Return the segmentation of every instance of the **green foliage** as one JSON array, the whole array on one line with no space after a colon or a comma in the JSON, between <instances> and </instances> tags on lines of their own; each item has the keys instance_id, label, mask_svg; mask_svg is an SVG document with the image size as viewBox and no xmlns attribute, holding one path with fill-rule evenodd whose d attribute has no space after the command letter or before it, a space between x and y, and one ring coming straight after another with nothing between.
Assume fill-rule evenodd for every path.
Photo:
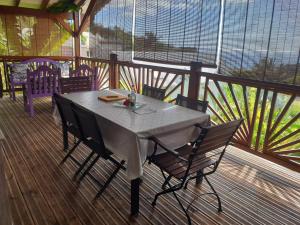
<instances>
[{"instance_id":1,"label":"green foliage","mask_svg":"<svg viewBox=\"0 0 300 225\"><path fill-rule=\"evenodd\" d=\"M52 13L56 13L73 12L78 12L80 9L80 7L75 4L72 0L61 0L53 4L49 7L48 6L47 11L48 11Z\"/></svg>"},{"instance_id":2,"label":"green foliage","mask_svg":"<svg viewBox=\"0 0 300 225\"><path fill-rule=\"evenodd\" d=\"M247 87L246 91L247 105L244 101L242 85L233 85L233 91L239 105L241 112L246 124L248 124L246 112L246 107L248 107L250 121L254 120L253 136L251 140L251 147L254 148L257 139L258 129L258 125L261 119L263 91L260 93L257 110L257 114L253 117L254 108L257 92L256 88ZM208 101L211 106L219 115L224 121L226 121L234 119L232 114L229 109L225 104L224 100L214 84L211 82L209 86L217 99L222 104L223 111L218 105L214 99L208 94ZM263 151L268 122L270 111L273 92L269 91L267 98L264 117L262 119L261 133L259 137L259 151ZM298 115L300 107L300 100L298 97L289 108L285 115L281 119L279 124L272 134L273 135L279 131L294 118ZM291 96L279 93L276 102L272 119L272 125L274 124ZM227 83L220 82L221 89L226 97L230 107L236 117L239 117L239 112ZM275 138L275 142L297 130L300 129L300 120L298 118L279 135ZM300 137L300 133L287 139L274 146L274 147L283 145L299 139ZM220 119L214 114L210 112L212 120L218 123L221 123ZM285 150L292 149L300 149L300 144L296 144L283 149Z\"/></svg>"}]
</instances>

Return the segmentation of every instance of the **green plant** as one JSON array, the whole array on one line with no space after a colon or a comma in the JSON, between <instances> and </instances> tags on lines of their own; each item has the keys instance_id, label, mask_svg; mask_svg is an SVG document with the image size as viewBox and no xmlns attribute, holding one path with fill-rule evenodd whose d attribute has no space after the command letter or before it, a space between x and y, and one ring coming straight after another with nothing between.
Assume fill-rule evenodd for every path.
<instances>
[{"instance_id":1,"label":"green plant","mask_svg":"<svg viewBox=\"0 0 300 225\"><path fill-rule=\"evenodd\" d=\"M76 12L80 10L80 7L75 4L72 0L61 0L53 4L49 7L48 7L47 11L53 13L57 13L72 12Z\"/></svg>"}]
</instances>

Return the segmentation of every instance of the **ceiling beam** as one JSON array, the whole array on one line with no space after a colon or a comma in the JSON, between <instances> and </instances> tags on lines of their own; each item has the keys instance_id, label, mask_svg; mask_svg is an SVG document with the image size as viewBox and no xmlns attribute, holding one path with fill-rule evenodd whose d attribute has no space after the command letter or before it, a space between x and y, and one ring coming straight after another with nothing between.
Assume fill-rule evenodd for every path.
<instances>
[{"instance_id":1,"label":"ceiling beam","mask_svg":"<svg viewBox=\"0 0 300 225\"><path fill-rule=\"evenodd\" d=\"M75 4L80 7L87 1L85 0L74 0L74 4Z\"/></svg>"},{"instance_id":2,"label":"ceiling beam","mask_svg":"<svg viewBox=\"0 0 300 225\"><path fill-rule=\"evenodd\" d=\"M43 0L41 4L41 8L40 6L41 9L46 9L47 8L50 1L51 0Z\"/></svg>"},{"instance_id":3,"label":"ceiling beam","mask_svg":"<svg viewBox=\"0 0 300 225\"><path fill-rule=\"evenodd\" d=\"M70 25L71 24L66 23L63 18L62 18L58 16L59 17L55 17L54 20L55 23L63 28L74 37L74 33Z\"/></svg>"},{"instance_id":4,"label":"ceiling beam","mask_svg":"<svg viewBox=\"0 0 300 225\"><path fill-rule=\"evenodd\" d=\"M78 36L79 35L80 35L88 23L89 19L89 18L94 7L96 3L96 0L91 0L89 5L87 9L85 14L84 15L82 20L78 31L74 31L77 32L74 34Z\"/></svg>"},{"instance_id":5,"label":"ceiling beam","mask_svg":"<svg viewBox=\"0 0 300 225\"><path fill-rule=\"evenodd\" d=\"M30 16L34 16L42 18L54 18L59 16L60 17L65 19L70 18L71 18L71 14L69 13L61 13L57 14L51 13L47 11L44 9L34 9L26 8L11 6L0 6L0 14L10 14L19 15Z\"/></svg>"}]
</instances>

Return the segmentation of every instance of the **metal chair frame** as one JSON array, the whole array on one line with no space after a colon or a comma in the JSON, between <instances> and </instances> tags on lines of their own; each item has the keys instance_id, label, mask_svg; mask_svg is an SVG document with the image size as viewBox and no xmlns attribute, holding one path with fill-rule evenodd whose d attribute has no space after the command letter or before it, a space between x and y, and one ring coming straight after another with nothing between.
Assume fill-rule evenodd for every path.
<instances>
[{"instance_id":1,"label":"metal chair frame","mask_svg":"<svg viewBox=\"0 0 300 225\"><path fill-rule=\"evenodd\" d=\"M188 147L188 144L185 145L175 150L171 150L169 149L161 143L154 137L150 139L154 142L154 150L153 154L149 158L149 163L154 163L159 167L164 178L164 182L163 186L166 185L169 187L167 189L163 188L163 190L155 195L155 196L151 206L155 206L158 198L161 195L169 193L172 193L187 217L188 224L191 225L191 219L188 213L189 208L190 208L193 201L185 208L177 196L176 191L182 189L186 189L189 181L196 178L200 175L205 179L209 186L212 192L205 193L201 195L211 194L216 196L218 203L218 212L222 212L222 207L220 198L210 182L207 177L208 175L212 174L216 171L221 160L225 153L225 151L230 142L231 139L239 127L243 119L239 119L241 120L232 121L228 123L217 126L211 127L201 127L201 132L197 139L192 146ZM177 177L169 171L169 172L159 164L159 160L160 156L155 154L159 146L165 150L167 154L171 155L181 162L186 163L187 166L185 172L181 172L182 175ZM212 155L214 156L218 155L217 160L212 161L212 163L206 165L202 168L194 168L198 167L193 164L197 159L198 161L197 156L204 157L206 158L206 154L220 148L222 149L219 154ZM208 134L215 135L215 132L211 133L210 130L213 129L219 132L221 128L226 128L231 130L225 132L226 135L220 135L221 141L215 148L206 146L209 139L211 138ZM178 183L174 185L170 185L170 179L173 177L177 178ZM184 148L190 148L191 151L187 154L180 151ZM204 172L205 168L209 169L208 172ZM166 171L170 176L165 176ZM171 161L168 161L168 163L173 165ZM192 175L197 172L197 175ZM174 164L177 162L175 160Z\"/></svg>"},{"instance_id":2,"label":"metal chair frame","mask_svg":"<svg viewBox=\"0 0 300 225\"><path fill-rule=\"evenodd\" d=\"M112 154L113 153L106 149L102 136L101 132L99 128L95 114L73 103L72 102L71 106L78 124L81 136L81 139L85 145L89 147L93 151L88 157L79 170L78 169L74 176L75 180L77 177L94 154L96 154L96 156L83 172L77 180L78 184L83 180L86 175L87 175L98 185L100 189L96 195L94 199L95 200L101 196L101 195L111 182L115 176L116 176L120 169L125 169L124 165L125 161L123 159L120 163L115 159L111 157ZM113 163L116 167L110 176L105 182L104 184L100 183L90 172L90 171L100 158L107 160Z\"/></svg>"},{"instance_id":3,"label":"metal chair frame","mask_svg":"<svg viewBox=\"0 0 300 225\"><path fill-rule=\"evenodd\" d=\"M205 113L207 109L208 105L208 101L202 100L198 100L192 99L188 97L184 96L180 94L178 94L176 100L176 105L177 105L189 108L195 110Z\"/></svg>"}]
</instances>

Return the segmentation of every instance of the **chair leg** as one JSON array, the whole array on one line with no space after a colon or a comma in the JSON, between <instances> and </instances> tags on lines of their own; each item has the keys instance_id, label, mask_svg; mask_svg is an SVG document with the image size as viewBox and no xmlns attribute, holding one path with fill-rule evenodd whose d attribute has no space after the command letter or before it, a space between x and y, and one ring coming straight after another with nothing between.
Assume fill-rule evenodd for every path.
<instances>
[{"instance_id":1,"label":"chair leg","mask_svg":"<svg viewBox=\"0 0 300 225\"><path fill-rule=\"evenodd\" d=\"M73 180L76 180L76 178L79 174L84 168L89 161L95 153L93 150L91 153L85 160L78 169L75 173L73 177Z\"/></svg>"},{"instance_id":2,"label":"chair leg","mask_svg":"<svg viewBox=\"0 0 300 225\"><path fill-rule=\"evenodd\" d=\"M97 155L97 156L88 167L80 177L79 176L78 183L80 183L83 179L87 174L88 174L92 167L93 167L100 157L100 155Z\"/></svg>"},{"instance_id":3,"label":"chair leg","mask_svg":"<svg viewBox=\"0 0 300 225\"><path fill-rule=\"evenodd\" d=\"M161 195L163 194L170 193L172 192L175 198L179 204L181 208L184 212L187 218L188 222L189 225L191 225L191 220L189 215L187 211L182 204L177 195L175 192L176 191L182 188L182 185L181 185L176 188L172 187L169 181L171 179L169 175L167 178L163 172L164 171L161 171L165 179L164 185L165 184L169 186L169 188L165 190L164 190L161 192L156 194L153 203L152 201L152 206L155 206L157 198Z\"/></svg>"},{"instance_id":4,"label":"chair leg","mask_svg":"<svg viewBox=\"0 0 300 225\"><path fill-rule=\"evenodd\" d=\"M210 182L209 181L207 177L205 175L204 177L205 179L209 185L212 190L214 194L217 198L218 202L218 212L222 212L222 208L221 201L217 193Z\"/></svg>"},{"instance_id":5,"label":"chair leg","mask_svg":"<svg viewBox=\"0 0 300 225\"><path fill-rule=\"evenodd\" d=\"M162 189L165 190L166 188L167 183L171 180L172 176L169 175L162 185Z\"/></svg>"},{"instance_id":6,"label":"chair leg","mask_svg":"<svg viewBox=\"0 0 300 225\"><path fill-rule=\"evenodd\" d=\"M199 170L198 172L197 170L197 175L193 177L188 178L188 180L186 182L184 186L184 189L187 189L188 184L190 180L196 179L196 185L201 184L203 179L203 170Z\"/></svg>"},{"instance_id":7,"label":"chair leg","mask_svg":"<svg viewBox=\"0 0 300 225\"><path fill-rule=\"evenodd\" d=\"M28 101L29 113L32 118L34 115L33 100L32 98L28 98Z\"/></svg>"},{"instance_id":8,"label":"chair leg","mask_svg":"<svg viewBox=\"0 0 300 225\"><path fill-rule=\"evenodd\" d=\"M61 164L63 164L71 155L77 147L81 142L81 140L79 140L66 155L60 163Z\"/></svg>"},{"instance_id":9,"label":"chair leg","mask_svg":"<svg viewBox=\"0 0 300 225\"><path fill-rule=\"evenodd\" d=\"M104 191L116 175L122 167L124 165L125 161L123 159L120 163L108 179L103 186L99 191L97 194L94 199L95 199L99 198Z\"/></svg>"},{"instance_id":10,"label":"chair leg","mask_svg":"<svg viewBox=\"0 0 300 225\"><path fill-rule=\"evenodd\" d=\"M11 94L13 101L16 101L15 91L14 84L11 84Z\"/></svg>"}]
</instances>

